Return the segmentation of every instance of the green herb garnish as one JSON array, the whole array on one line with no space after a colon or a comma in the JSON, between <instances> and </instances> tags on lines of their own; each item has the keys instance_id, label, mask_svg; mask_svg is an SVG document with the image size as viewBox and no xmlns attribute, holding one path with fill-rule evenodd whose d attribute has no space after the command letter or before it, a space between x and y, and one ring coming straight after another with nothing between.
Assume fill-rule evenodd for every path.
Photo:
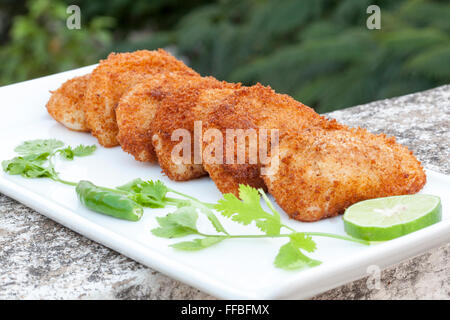
<instances>
[{"instance_id":1,"label":"green herb garnish","mask_svg":"<svg viewBox=\"0 0 450 320\"><path fill-rule=\"evenodd\" d=\"M276 210L263 190L259 190L245 185L240 185L239 199L232 194L224 194L222 199L215 205L204 203L191 197L187 202L179 202L182 206L172 213L157 219L159 226L151 231L155 236L166 238L179 238L194 235L200 236L192 240L179 242L171 245L174 249L190 251L195 251L207 248L228 239L282 238L286 238L290 241L281 247L274 261L276 267L289 270L316 266L322 263L309 257L304 253L310 253L316 251L316 243L312 240L312 236L328 237L355 242L368 245L368 242L350 237L318 232L299 232L281 222L280 215ZM213 208L223 216L243 225L254 223L261 230L262 234L253 235L249 234L231 234L227 232L215 214ZM219 234L206 234L197 229L198 210L206 214ZM261 195L271 212L265 211L261 205ZM286 230L286 233L281 233L281 230Z\"/></svg>"},{"instance_id":2,"label":"green herb garnish","mask_svg":"<svg viewBox=\"0 0 450 320\"><path fill-rule=\"evenodd\" d=\"M47 178L70 185L76 186L77 183L63 180L60 178L54 167L53 160L56 155L59 154L66 160L72 160L76 157L91 155L96 149L96 145L86 146L81 145L73 149L70 146L63 148L65 144L61 141L54 139L49 139L45 140L41 139L22 142L23 143L15 148L15 151L21 155L10 160L2 161L2 167L4 171L12 175L20 175L26 178Z\"/></svg>"},{"instance_id":3,"label":"green herb garnish","mask_svg":"<svg viewBox=\"0 0 450 320\"><path fill-rule=\"evenodd\" d=\"M344 236L318 232L299 232L281 222L281 217L263 190L259 190L245 185L239 185L239 198L232 194L226 194L215 204L203 202L193 197L170 188L160 181L145 181L141 179L136 179L124 185L114 188L97 186L88 181L72 182L61 179L54 167L53 158L58 155L65 160L72 160L76 157L90 156L96 149L96 145L88 146L80 145L74 148L54 139L34 140L24 142L15 149L19 156L2 162L3 170L12 175L20 175L26 178L48 178L72 186L76 186L76 191L81 203L91 210L125 220L136 221L142 217L143 207L155 208L176 207L175 211L163 217L157 217L158 227L151 230L153 235L164 238L180 238L188 236L198 236L197 238L175 243L169 246L179 250L195 251L207 248L226 240L235 239L285 238L289 241L280 248L274 262L276 267L288 270L318 266L321 262L309 257L305 254L316 251L316 244L311 237L315 236L328 237L356 242L362 244L370 244L366 241ZM255 224L262 234L230 234L224 227L217 216L218 212L224 217L244 225ZM217 233L213 234L206 234L197 229L198 213L205 215ZM265 210L261 204L261 196L266 205L269 210ZM170 192L178 197L169 197Z\"/></svg>"}]
</instances>

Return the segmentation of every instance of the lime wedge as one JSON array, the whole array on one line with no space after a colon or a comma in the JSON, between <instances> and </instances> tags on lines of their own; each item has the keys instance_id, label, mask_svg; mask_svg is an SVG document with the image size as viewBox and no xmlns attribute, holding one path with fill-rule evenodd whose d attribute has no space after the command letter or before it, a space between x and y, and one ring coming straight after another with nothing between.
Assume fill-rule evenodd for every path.
<instances>
[{"instance_id":1,"label":"lime wedge","mask_svg":"<svg viewBox=\"0 0 450 320\"><path fill-rule=\"evenodd\" d=\"M368 200L359 202L347 208L343 216L344 222L344 226L346 233L356 238L372 241L381 241L393 239L426 227L440 221L442 217L442 210L440 198L432 195L417 194L413 195L395 196Z\"/></svg>"}]
</instances>

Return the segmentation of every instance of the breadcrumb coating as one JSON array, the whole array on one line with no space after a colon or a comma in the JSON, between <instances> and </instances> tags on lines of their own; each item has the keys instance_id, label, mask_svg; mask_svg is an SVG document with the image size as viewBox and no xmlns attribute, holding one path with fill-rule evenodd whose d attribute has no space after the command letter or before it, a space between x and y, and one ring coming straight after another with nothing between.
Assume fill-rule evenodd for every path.
<instances>
[{"instance_id":1,"label":"breadcrumb coating","mask_svg":"<svg viewBox=\"0 0 450 320\"><path fill-rule=\"evenodd\" d=\"M138 161L159 162L163 171L170 179L180 181L189 180L209 174L220 192L238 194L239 185L244 184L268 190L283 210L292 218L302 221L315 221L340 214L349 206L359 201L373 198L416 193L426 184L426 176L420 163L408 148L397 143L394 138L383 134L375 135L362 128L350 128L333 120L329 120L287 95L279 94L270 88L259 84L249 87L219 81L211 77L203 77L163 50L153 51L142 50L131 53L110 54L91 74L69 80L53 93L46 106L50 116L71 130L90 131L104 147L111 147L119 144ZM189 136L186 162L175 162L174 153L180 145L180 140L174 139L174 133L181 129ZM239 137L227 137L233 129L240 130L247 142L237 148ZM252 149L249 137L257 137L257 146ZM273 129L277 131L278 143L270 139ZM268 139L262 142L262 129L268 130ZM243 153L244 162L237 161Z\"/></svg>"},{"instance_id":2,"label":"breadcrumb coating","mask_svg":"<svg viewBox=\"0 0 450 320\"><path fill-rule=\"evenodd\" d=\"M165 98L160 105L153 122L154 133L153 142L158 158L159 163L165 174L173 180L182 181L188 180L203 176L206 172L203 167L202 163L195 163L194 153L195 149L194 140L194 121L205 121L205 116L209 110L217 105L226 97L233 93L241 85L221 82L211 77L203 77L205 78L194 79ZM191 137L190 142L190 154L186 156L187 162L175 162L172 156L172 151L181 141L172 141L172 134L178 129L184 129L187 134ZM201 140L199 144L201 147Z\"/></svg>"},{"instance_id":3,"label":"breadcrumb coating","mask_svg":"<svg viewBox=\"0 0 450 320\"><path fill-rule=\"evenodd\" d=\"M259 84L249 87L244 87L236 91L215 108L207 115L204 130L213 128L221 131L225 138L229 129L255 129L259 136L259 129L278 129L280 140L289 130L315 126L326 120L306 106L286 95L278 94L270 88ZM238 196L239 184L247 184L253 187L267 189L261 175L261 163L258 152L257 162L253 164L249 163L249 144L246 143L245 157L246 163L237 164L237 138L231 147L226 145L226 139L224 139L223 164L204 163L205 168L220 191L224 193L232 193ZM233 153L234 164L227 160L227 148ZM270 152L270 140L267 140L267 152ZM205 141L204 148L208 145Z\"/></svg>"},{"instance_id":4,"label":"breadcrumb coating","mask_svg":"<svg viewBox=\"0 0 450 320\"><path fill-rule=\"evenodd\" d=\"M76 77L65 82L55 91L51 92L52 94L46 105L47 111L52 117L70 130L88 132L89 128L85 120L85 115L83 109L84 97L88 82L90 78L90 74L87 75Z\"/></svg>"},{"instance_id":5,"label":"breadcrumb coating","mask_svg":"<svg viewBox=\"0 0 450 320\"><path fill-rule=\"evenodd\" d=\"M131 88L122 97L119 102L116 112L116 117L118 129L118 134L117 138L123 150L133 155L136 160L144 162L158 162L152 141L154 123L154 119L157 110L162 100L169 95L179 90L183 86L194 81L198 81L202 78L198 76L193 76L185 72L162 72L153 76L149 76L139 83Z\"/></svg>"},{"instance_id":6,"label":"breadcrumb coating","mask_svg":"<svg viewBox=\"0 0 450 320\"><path fill-rule=\"evenodd\" d=\"M164 50L160 49L156 51L141 50L130 53L111 53L106 60L102 60L99 65L92 73L85 96L84 108L87 122L92 133L98 140L100 144L106 147L112 147L118 145L117 137L118 129L116 121L115 110L121 97L131 87L141 82L149 76L155 75L162 72L175 72L179 71L194 76L199 74L186 66L182 61L178 60Z\"/></svg>"},{"instance_id":7,"label":"breadcrumb coating","mask_svg":"<svg viewBox=\"0 0 450 320\"><path fill-rule=\"evenodd\" d=\"M323 128L310 128L287 135L280 143L280 164L276 174L263 176L269 191L287 214L294 219L304 221L315 221L343 213L346 208L355 203L364 200L373 198L417 193L426 184L426 176L420 162L414 156L408 148L397 143L393 137L387 137L383 134L375 135L361 128L351 128L338 124L334 121L330 121Z\"/></svg>"}]
</instances>

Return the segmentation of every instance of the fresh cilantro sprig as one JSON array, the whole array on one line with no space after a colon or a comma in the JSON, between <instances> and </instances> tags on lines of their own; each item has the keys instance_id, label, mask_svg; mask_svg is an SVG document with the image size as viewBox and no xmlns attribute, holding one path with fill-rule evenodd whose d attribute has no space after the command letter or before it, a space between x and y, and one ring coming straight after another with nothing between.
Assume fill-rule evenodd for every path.
<instances>
[{"instance_id":1,"label":"fresh cilantro sprig","mask_svg":"<svg viewBox=\"0 0 450 320\"><path fill-rule=\"evenodd\" d=\"M165 185L160 181L143 181L142 179L138 178L122 186L116 187L120 190L132 193L132 198L138 203L144 206L154 208L163 208L169 205L184 209L189 208L191 210L198 211L205 215L214 227L217 232L225 234L229 234L228 233L220 222L216 215L214 213L213 209L215 205L213 204L203 202L195 198L170 188ZM175 198L166 196L169 192L179 196L182 196L184 199Z\"/></svg>"},{"instance_id":2,"label":"fresh cilantro sprig","mask_svg":"<svg viewBox=\"0 0 450 320\"><path fill-rule=\"evenodd\" d=\"M59 154L63 158L67 160L72 160L76 157L87 156L93 153L96 149L96 145L88 146L80 145L73 149L69 146L64 148L65 144L61 141L54 139L38 139L36 140L25 141L14 149L18 154L20 155L9 160L2 161L2 167L5 172L12 175L20 175L26 178L47 178L70 185L76 185L76 183L64 180L60 178L58 172L55 170L53 161L55 156Z\"/></svg>"},{"instance_id":3,"label":"fresh cilantro sprig","mask_svg":"<svg viewBox=\"0 0 450 320\"><path fill-rule=\"evenodd\" d=\"M274 261L276 267L288 270L299 269L320 265L320 261L308 257L305 253L313 253L316 249L316 245L311 236L329 237L368 245L368 242L350 237L318 232L298 232L281 222L280 214L276 210L263 190L259 190L245 185L239 185L239 198L232 194L225 194L213 208L223 216L243 225L249 225L253 223L259 228L262 234L230 234L221 226L220 230L216 229L220 234L206 234L198 229L197 225L198 213L198 207L191 204L199 201L179 203L184 205L164 217L156 218L159 226L150 231L156 236L171 239L194 235L200 236L192 240L175 243L169 246L179 250L195 251L207 248L228 239L259 238L287 238L289 241L281 247ZM270 212L265 211L260 203L262 197ZM280 232L285 229L287 233ZM214 216L214 211L210 209Z\"/></svg>"},{"instance_id":4,"label":"fresh cilantro sprig","mask_svg":"<svg viewBox=\"0 0 450 320\"><path fill-rule=\"evenodd\" d=\"M29 155L46 153L50 154L55 150L60 148L64 146L64 142L54 139L38 139L26 141L21 144L14 149L14 151L23 156Z\"/></svg>"},{"instance_id":5,"label":"fresh cilantro sprig","mask_svg":"<svg viewBox=\"0 0 450 320\"><path fill-rule=\"evenodd\" d=\"M230 193L229 194L225 194L214 208L221 212L223 216L230 218L234 221L246 225L255 222L257 227L263 232L268 235L279 235L282 227L281 219L279 213L275 211L271 213L266 212L262 207L260 201L260 193L265 195L262 190L258 190L246 185L241 185L239 189L239 199L234 195ZM264 200L268 199L266 196Z\"/></svg>"},{"instance_id":6,"label":"fresh cilantro sprig","mask_svg":"<svg viewBox=\"0 0 450 320\"><path fill-rule=\"evenodd\" d=\"M84 157L93 154L96 149L96 145L79 145L75 147L70 146L66 146L64 142L54 139L37 139L23 142L13 150L20 155L9 160L2 161L2 167L5 172L11 175L20 175L25 178L48 178L72 186L77 186L78 182L73 182L61 179L55 168L54 161L57 156L65 160L71 161L78 157ZM168 191L167 187L160 181L144 181L140 179L136 179L126 185L113 189L105 187L98 187L105 190L126 195L139 204L146 207L155 208L161 208L171 204L179 204L181 200L166 198L165 196Z\"/></svg>"},{"instance_id":7,"label":"fresh cilantro sprig","mask_svg":"<svg viewBox=\"0 0 450 320\"><path fill-rule=\"evenodd\" d=\"M157 219L158 227L150 231L156 236L169 239L190 236L197 236L196 238L175 243L170 246L176 249L188 251L195 251L207 248L226 240L233 239L284 238L289 241L281 246L273 264L279 268L290 270L318 266L321 262L306 256L316 250L316 244L311 237L316 236L327 237L351 241L363 244L370 244L366 241L339 235L317 232L300 232L282 223L280 215L264 192L245 185L239 185L239 198L232 194L224 194L217 204L205 203L191 196L172 189L160 181L145 181L141 179L137 179L116 188L97 187L115 194L124 195L143 207L156 208L163 208L169 206L177 207L175 211ZM72 186L76 186L77 182L72 182L61 179L54 165L54 158L58 155L62 158L70 161L77 157L88 156L96 150L96 145L88 146L80 145L74 148L67 146L61 141L54 139L25 141L15 149L19 156L2 162L3 170L12 175L20 175L26 178L47 178ZM253 224L260 230L262 234L231 234L227 231L218 218L217 213L245 226ZM204 214L217 232L216 234L206 234L197 228L198 213ZM269 210L265 210L261 204L261 197L266 205ZM170 192L178 197L169 197Z\"/></svg>"}]
</instances>

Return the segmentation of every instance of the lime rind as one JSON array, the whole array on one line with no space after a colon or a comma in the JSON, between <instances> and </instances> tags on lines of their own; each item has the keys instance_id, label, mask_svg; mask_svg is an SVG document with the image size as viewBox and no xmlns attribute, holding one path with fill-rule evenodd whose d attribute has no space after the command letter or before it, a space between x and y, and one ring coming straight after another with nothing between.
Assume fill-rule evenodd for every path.
<instances>
[{"instance_id":1,"label":"lime rind","mask_svg":"<svg viewBox=\"0 0 450 320\"><path fill-rule=\"evenodd\" d=\"M418 230L438 222L442 220L442 208L440 198L435 196L419 194L419 195L396 196L367 200L353 205L347 209L344 215L344 228L347 233L352 236L358 238L371 241L381 241L390 240Z\"/></svg>"},{"instance_id":2,"label":"lime rind","mask_svg":"<svg viewBox=\"0 0 450 320\"><path fill-rule=\"evenodd\" d=\"M390 226L394 224L392 220L397 219L396 223L407 223L415 220L421 216L426 214L440 204L440 198L433 195L418 194L416 195L394 196L389 197L372 199L359 202L349 207L344 214L344 220L363 226L370 227L381 227ZM381 219L378 213L378 218L375 210L384 211L403 205L406 211L400 214L389 217L383 219L384 224L373 224Z\"/></svg>"}]
</instances>

